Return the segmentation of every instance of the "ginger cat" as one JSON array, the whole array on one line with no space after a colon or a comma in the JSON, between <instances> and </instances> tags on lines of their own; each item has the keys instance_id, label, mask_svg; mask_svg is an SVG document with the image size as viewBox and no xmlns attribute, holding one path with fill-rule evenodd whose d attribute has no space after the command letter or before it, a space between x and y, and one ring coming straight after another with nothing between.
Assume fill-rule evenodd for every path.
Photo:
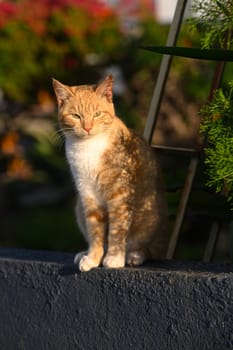
<instances>
[{"instance_id":1,"label":"ginger cat","mask_svg":"<svg viewBox=\"0 0 233 350\"><path fill-rule=\"evenodd\" d=\"M125 125L115 114L112 98L113 76L107 76L99 85L66 86L53 78L53 84L58 104L59 114L58 112L59 122L65 136L66 156L70 166L78 194L76 209L76 215L79 227L89 243L88 251L77 254L74 262L78 264L81 271L88 271L103 264L106 268L121 268L126 264L135 266L141 264L148 259L154 259L164 257L167 243L166 227L167 217L167 210L163 185L159 168L152 151L148 144L133 131L128 129Z\"/></svg>"}]
</instances>

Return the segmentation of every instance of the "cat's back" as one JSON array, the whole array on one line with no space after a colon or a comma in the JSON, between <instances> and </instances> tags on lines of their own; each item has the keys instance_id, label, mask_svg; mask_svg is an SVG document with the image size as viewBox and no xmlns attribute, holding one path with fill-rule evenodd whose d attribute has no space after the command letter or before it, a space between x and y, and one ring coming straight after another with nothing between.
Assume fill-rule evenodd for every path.
<instances>
[{"instance_id":1,"label":"cat's back","mask_svg":"<svg viewBox=\"0 0 233 350\"><path fill-rule=\"evenodd\" d=\"M126 169L130 172L134 172L134 174L141 172L145 173L149 172L155 174L157 166L157 162L154 154L151 148L141 135L132 129L128 129L122 121L118 119L117 123L118 129L114 136L113 134L112 140L111 151L105 153L105 162L117 166L117 165Z\"/></svg>"}]
</instances>

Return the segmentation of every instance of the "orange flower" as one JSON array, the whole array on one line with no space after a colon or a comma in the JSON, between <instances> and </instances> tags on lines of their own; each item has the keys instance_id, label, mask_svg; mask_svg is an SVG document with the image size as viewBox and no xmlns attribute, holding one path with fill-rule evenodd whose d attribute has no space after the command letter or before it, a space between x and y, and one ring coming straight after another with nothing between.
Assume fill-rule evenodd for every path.
<instances>
[{"instance_id":1,"label":"orange flower","mask_svg":"<svg viewBox=\"0 0 233 350\"><path fill-rule=\"evenodd\" d=\"M7 168L6 175L10 177L11 178L25 180L27 180L31 178L33 173L30 165L27 161L27 160L21 157L14 157L9 163Z\"/></svg>"},{"instance_id":2,"label":"orange flower","mask_svg":"<svg viewBox=\"0 0 233 350\"><path fill-rule=\"evenodd\" d=\"M3 136L3 137L0 143L0 150L3 154L8 155L10 155L18 153L19 149L19 144L18 146L19 139L19 135L17 132L13 131L12 131Z\"/></svg>"}]
</instances>

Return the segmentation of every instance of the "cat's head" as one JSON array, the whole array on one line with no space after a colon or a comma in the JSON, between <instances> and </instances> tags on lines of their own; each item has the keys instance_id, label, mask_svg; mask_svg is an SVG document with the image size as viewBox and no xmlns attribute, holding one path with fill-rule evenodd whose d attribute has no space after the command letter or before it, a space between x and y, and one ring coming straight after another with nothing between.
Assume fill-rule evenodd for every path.
<instances>
[{"instance_id":1,"label":"cat's head","mask_svg":"<svg viewBox=\"0 0 233 350\"><path fill-rule=\"evenodd\" d=\"M105 131L111 127L115 115L113 102L112 101L112 93L113 81L112 76L107 76L100 84L96 85L67 86L54 79L53 80L53 85L57 100L59 112L59 122L62 129L65 134L73 133L80 138L85 137L89 137L93 135L99 134Z\"/></svg>"}]
</instances>

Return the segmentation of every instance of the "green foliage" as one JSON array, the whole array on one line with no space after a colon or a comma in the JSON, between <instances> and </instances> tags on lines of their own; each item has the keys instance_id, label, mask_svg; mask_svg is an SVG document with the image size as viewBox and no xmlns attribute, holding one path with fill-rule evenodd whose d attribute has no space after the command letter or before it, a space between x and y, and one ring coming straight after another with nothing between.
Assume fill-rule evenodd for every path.
<instances>
[{"instance_id":1,"label":"green foliage","mask_svg":"<svg viewBox=\"0 0 233 350\"><path fill-rule=\"evenodd\" d=\"M201 113L204 117L201 127L201 132L203 136L208 135L208 140L209 144L205 151L206 156L205 163L207 167L208 177L208 185L213 188L217 192L223 192L228 198L232 202L233 194L233 81L229 85L229 91L225 92L221 89L217 90L211 103L202 108Z\"/></svg>"},{"instance_id":2,"label":"green foliage","mask_svg":"<svg viewBox=\"0 0 233 350\"><path fill-rule=\"evenodd\" d=\"M226 48L230 49L232 46L233 15L233 4L232 0L195 0L192 9L196 16L192 18L189 22L193 29L199 29L202 31L201 46L203 48L208 48L215 47Z\"/></svg>"},{"instance_id":3,"label":"green foliage","mask_svg":"<svg viewBox=\"0 0 233 350\"><path fill-rule=\"evenodd\" d=\"M208 175L208 180L207 185L214 189L217 193L221 193L227 196L229 201L233 204L233 81L231 80L226 87L216 90L211 102L202 108L201 113L204 119L200 127L201 133L208 141L205 151L205 159L206 171ZM231 55L231 49L233 45L233 2L230 0L195 0L193 6L193 10L196 16L190 20L191 28L200 29L202 33L201 42L202 49L207 49L215 47L228 50L229 55ZM227 61L226 58L221 57L223 61Z\"/></svg>"}]
</instances>

